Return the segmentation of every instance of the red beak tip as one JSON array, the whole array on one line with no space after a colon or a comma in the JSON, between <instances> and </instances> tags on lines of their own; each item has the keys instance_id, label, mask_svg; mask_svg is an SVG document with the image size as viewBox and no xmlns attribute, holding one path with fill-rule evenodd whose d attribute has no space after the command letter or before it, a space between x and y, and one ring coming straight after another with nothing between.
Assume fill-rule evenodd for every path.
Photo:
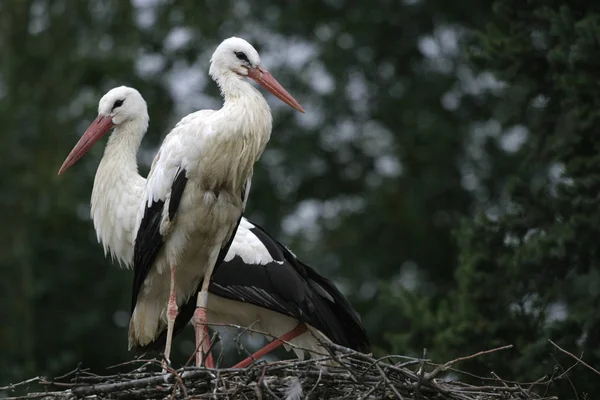
<instances>
[{"instance_id":1,"label":"red beak tip","mask_svg":"<svg viewBox=\"0 0 600 400\"><path fill-rule=\"evenodd\" d=\"M63 174L67 168L66 167L64 162L59 169L58 173L57 174L58 176L59 174L59 176Z\"/></svg>"}]
</instances>

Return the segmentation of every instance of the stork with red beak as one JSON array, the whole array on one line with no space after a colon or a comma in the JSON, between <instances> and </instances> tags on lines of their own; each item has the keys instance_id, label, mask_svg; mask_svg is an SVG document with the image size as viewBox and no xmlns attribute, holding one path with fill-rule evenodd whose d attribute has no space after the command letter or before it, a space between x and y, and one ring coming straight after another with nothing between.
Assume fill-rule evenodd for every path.
<instances>
[{"instance_id":1,"label":"stork with red beak","mask_svg":"<svg viewBox=\"0 0 600 400\"><path fill-rule=\"evenodd\" d=\"M272 126L272 116L266 100L245 78L251 78L294 109L304 112L300 105L261 65L257 51L245 40L233 37L221 42L211 59L210 74L220 88L225 103L220 110L202 110L184 117L167 136L154 160L146 183L141 176L124 183L133 186L140 196L127 196L126 205L115 196L109 200L102 198L101 192L115 190L115 179L125 179L134 168L136 176L135 154L148 123L147 115L135 119L128 128L138 134L112 135L96 177L92 197L92 214L98 235L113 254L120 247L116 242L126 243L128 238L114 237L115 228L98 229L101 220L117 217L112 222L115 226L132 207L138 209L136 220L124 222L124 231L132 231L134 278L132 296L132 314L129 327L129 347L144 346L154 342L166 324L165 358L169 359L174 323L180 306L196 295L198 285L202 282L193 318L197 344L196 365L203 365L203 352L209 351L206 323L207 292L213 270L225 257L241 219L248 198L254 165L261 155L270 137ZM100 103L99 115L66 159L58 174L74 164L86 151L115 125L132 118L130 114L120 112L128 97Z\"/></svg>"},{"instance_id":2,"label":"stork with red beak","mask_svg":"<svg viewBox=\"0 0 600 400\"><path fill-rule=\"evenodd\" d=\"M328 341L363 352L369 352L369 342L359 316L333 283L302 262L288 249L256 224L243 218L224 260L215 270L210 282L207 315L208 323L248 326L278 339L235 366L242 367L266 354L284 341L296 346L294 350L300 358L305 354L300 349L308 349L310 354L326 353L318 340ZM147 129L148 119L146 104L139 92L132 88L118 87L110 91L100 100L99 109L116 107L114 121L115 125L96 175L92 198L92 217L99 241L104 245L105 250L122 265L129 267L133 264L133 240L138 204L144 195L145 179L138 174L136 160L138 146ZM194 314L196 300L193 296L180 309L174 325L174 336L182 331ZM164 325L158 339L140 349L144 350L159 350L166 345L166 327ZM206 365L212 365L208 357Z\"/></svg>"}]
</instances>

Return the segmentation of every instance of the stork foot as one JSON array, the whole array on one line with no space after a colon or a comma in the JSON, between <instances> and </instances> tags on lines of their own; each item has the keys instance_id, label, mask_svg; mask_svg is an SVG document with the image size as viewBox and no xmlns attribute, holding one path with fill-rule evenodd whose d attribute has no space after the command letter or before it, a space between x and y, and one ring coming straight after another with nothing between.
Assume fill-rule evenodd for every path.
<instances>
[{"instance_id":1,"label":"stork foot","mask_svg":"<svg viewBox=\"0 0 600 400\"><path fill-rule=\"evenodd\" d=\"M162 361L161 363L162 369L162 373L168 373L171 365L171 361L165 357Z\"/></svg>"},{"instance_id":2,"label":"stork foot","mask_svg":"<svg viewBox=\"0 0 600 400\"><path fill-rule=\"evenodd\" d=\"M254 361L259 359L268 354L285 343L297 337L306 332L307 328L304 323L299 323L294 329L285 334L280 337L275 339L270 343L265 346L244 360L233 366L232 368L245 368L249 366Z\"/></svg>"},{"instance_id":3,"label":"stork foot","mask_svg":"<svg viewBox=\"0 0 600 400\"><path fill-rule=\"evenodd\" d=\"M193 321L195 331L196 343L196 366L201 367L203 363L203 356L206 355L206 361L205 363L207 368L214 368L214 363L210 348L210 343L209 334L207 326L206 311L206 307L197 307L194 312Z\"/></svg>"}]
</instances>

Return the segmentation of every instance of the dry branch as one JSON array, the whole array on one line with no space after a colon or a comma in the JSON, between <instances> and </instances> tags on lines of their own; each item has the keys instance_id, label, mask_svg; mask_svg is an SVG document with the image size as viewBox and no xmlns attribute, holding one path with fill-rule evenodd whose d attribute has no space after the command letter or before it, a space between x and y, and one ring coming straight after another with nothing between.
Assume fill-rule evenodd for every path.
<instances>
[{"instance_id":1,"label":"dry branch","mask_svg":"<svg viewBox=\"0 0 600 400\"><path fill-rule=\"evenodd\" d=\"M564 353L568 355L587 368L599 375L600 375L600 371L599 371L582 360L583 355L583 353L581 357L578 357L572 353L562 348L556 344L556 343L549 339L549 342L559 350Z\"/></svg>"},{"instance_id":2,"label":"dry branch","mask_svg":"<svg viewBox=\"0 0 600 400\"><path fill-rule=\"evenodd\" d=\"M520 385L514 382L501 380L496 376L487 380L485 385L478 386L438 379L439 375L461 361L484 356L492 352L505 349L511 346L484 351L439 365L425 359L409 358L409 362L394 363L393 359L407 359L400 356L389 356L378 359L335 345L327 345L331 355L311 360L299 361L282 361L271 363L258 362L245 369L224 369L214 370L186 367L166 373L160 372L160 360L142 360L146 364L127 373L103 376L93 374L80 368L53 380L42 377L35 378L1 389L10 393L34 384L41 385L45 390L6 399L42 399L46 400L98 399L102 398L121 399L278 399L298 398L325 399L399 399L490 400L555 399L537 394L535 389L548 387L548 380Z\"/></svg>"}]
</instances>

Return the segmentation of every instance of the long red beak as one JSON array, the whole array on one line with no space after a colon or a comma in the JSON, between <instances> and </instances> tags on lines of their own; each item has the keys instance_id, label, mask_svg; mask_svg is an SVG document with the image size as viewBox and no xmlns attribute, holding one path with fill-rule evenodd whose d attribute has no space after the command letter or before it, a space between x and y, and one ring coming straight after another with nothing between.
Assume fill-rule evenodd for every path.
<instances>
[{"instance_id":1,"label":"long red beak","mask_svg":"<svg viewBox=\"0 0 600 400\"><path fill-rule=\"evenodd\" d=\"M248 76L254 80L275 96L291 107L302 113L305 112L301 105L287 92L269 72L261 67L248 69Z\"/></svg>"},{"instance_id":2,"label":"long red beak","mask_svg":"<svg viewBox=\"0 0 600 400\"><path fill-rule=\"evenodd\" d=\"M111 118L109 116L99 115L88 128L67 157L59 170L58 175L62 174L66 170L76 163L87 151L111 129L114 125Z\"/></svg>"}]
</instances>

